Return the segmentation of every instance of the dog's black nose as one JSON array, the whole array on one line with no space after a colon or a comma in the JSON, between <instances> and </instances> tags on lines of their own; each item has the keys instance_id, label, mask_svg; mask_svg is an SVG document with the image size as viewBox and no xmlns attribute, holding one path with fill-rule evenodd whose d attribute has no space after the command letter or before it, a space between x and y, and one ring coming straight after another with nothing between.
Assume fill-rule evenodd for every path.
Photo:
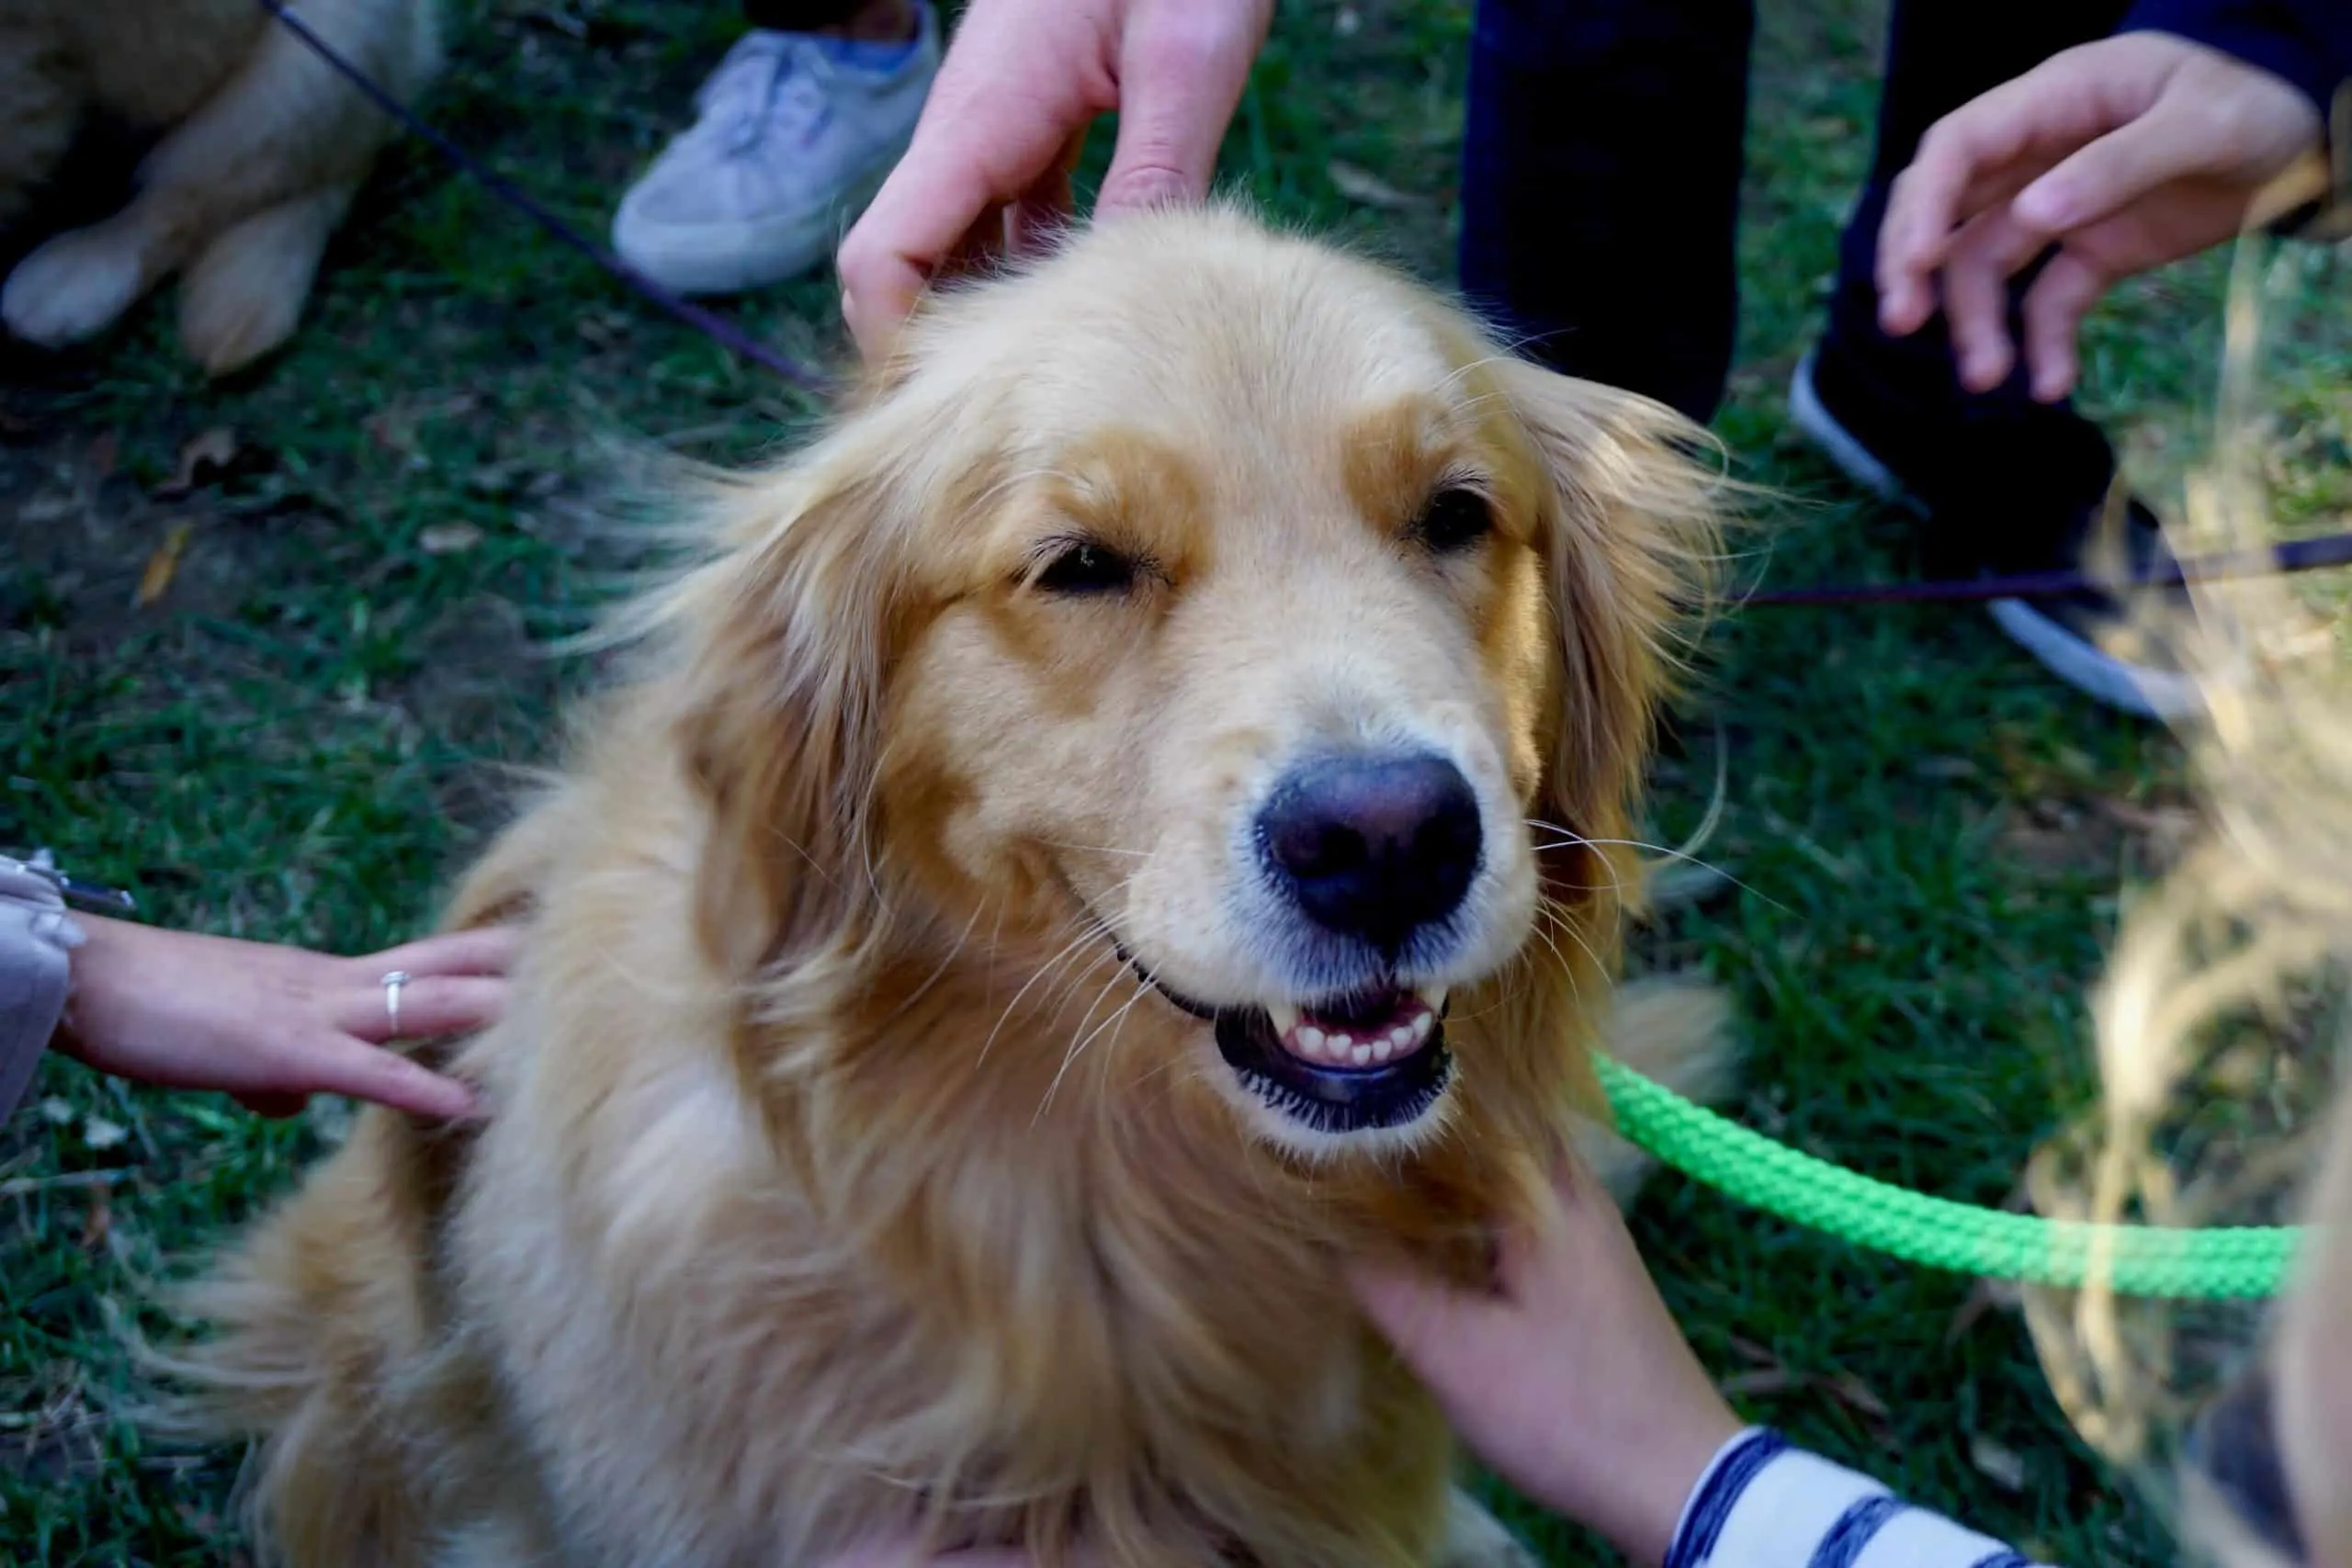
<instances>
[{"instance_id":1,"label":"dog's black nose","mask_svg":"<svg viewBox=\"0 0 2352 1568\"><path fill-rule=\"evenodd\" d=\"M1302 908L1317 924L1394 953L1419 928L1444 919L1459 908L1479 866L1482 840L1478 801L1469 783L1451 761L1429 756L1329 758L1303 764L1279 782L1260 816L1259 828L1269 861Z\"/></svg>"}]
</instances>

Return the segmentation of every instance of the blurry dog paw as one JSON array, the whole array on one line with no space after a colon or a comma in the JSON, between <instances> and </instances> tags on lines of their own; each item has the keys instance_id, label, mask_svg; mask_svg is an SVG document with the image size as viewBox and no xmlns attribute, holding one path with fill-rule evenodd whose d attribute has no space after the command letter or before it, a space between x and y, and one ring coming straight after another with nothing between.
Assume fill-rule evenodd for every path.
<instances>
[{"instance_id":1,"label":"blurry dog paw","mask_svg":"<svg viewBox=\"0 0 2352 1568\"><path fill-rule=\"evenodd\" d=\"M113 326L138 299L147 284L141 259L123 237L102 225L58 235L22 260L0 290L0 318L16 336L44 347L62 347L95 337Z\"/></svg>"}]
</instances>

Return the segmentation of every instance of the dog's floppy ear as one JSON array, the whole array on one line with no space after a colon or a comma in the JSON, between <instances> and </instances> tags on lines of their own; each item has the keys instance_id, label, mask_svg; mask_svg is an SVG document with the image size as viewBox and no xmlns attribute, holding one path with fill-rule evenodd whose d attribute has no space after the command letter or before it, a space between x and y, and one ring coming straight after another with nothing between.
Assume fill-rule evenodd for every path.
<instances>
[{"instance_id":1,"label":"dog's floppy ear","mask_svg":"<svg viewBox=\"0 0 2352 1568\"><path fill-rule=\"evenodd\" d=\"M1549 474L1542 536L1554 618L1561 635L1564 682L1540 805L1552 821L1589 839L1624 838L1653 740L1657 709L1680 669L1689 621L1709 602L1718 557L1718 514L1726 490L1705 431L1665 406L1618 389L1566 378L1524 362L1506 361L1499 367L1505 391Z\"/></svg>"},{"instance_id":2,"label":"dog's floppy ear","mask_svg":"<svg viewBox=\"0 0 2352 1568\"><path fill-rule=\"evenodd\" d=\"M807 952L857 931L876 899L871 855L886 671L895 647L903 588L889 486L876 469L823 456L781 475L728 482L723 529L734 546L694 574L670 617L684 641L676 668L676 734L693 782L705 795L707 823L697 875L696 931L707 952L727 971L742 976L783 952Z\"/></svg>"}]
</instances>

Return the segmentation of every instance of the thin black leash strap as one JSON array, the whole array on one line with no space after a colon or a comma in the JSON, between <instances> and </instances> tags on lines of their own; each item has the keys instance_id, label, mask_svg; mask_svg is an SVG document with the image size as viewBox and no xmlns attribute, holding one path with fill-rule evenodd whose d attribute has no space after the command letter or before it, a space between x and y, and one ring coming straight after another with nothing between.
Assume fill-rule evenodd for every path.
<instances>
[{"instance_id":1,"label":"thin black leash strap","mask_svg":"<svg viewBox=\"0 0 2352 1568\"><path fill-rule=\"evenodd\" d=\"M484 186L499 200L526 216L557 240L578 252L653 305L690 325L732 353L816 395L828 395L835 389L831 379L760 343L732 321L690 301L640 274L435 129L333 48L281 0L256 0L258 4L308 48L407 130L427 141L449 164Z\"/></svg>"},{"instance_id":2,"label":"thin black leash strap","mask_svg":"<svg viewBox=\"0 0 2352 1568\"><path fill-rule=\"evenodd\" d=\"M446 161L654 306L693 327L727 350L820 397L837 391L835 381L762 344L732 321L677 295L638 272L439 131L338 52L281 0L256 0L277 22L398 123L431 145ZM2092 588L2154 586L2292 573L2352 563L2352 533L2342 533L2171 564L2153 574L2118 579L2073 570L1912 583L1820 585L1754 592L1741 600L1746 605L1764 607L1984 602L1996 599L2041 597Z\"/></svg>"},{"instance_id":3,"label":"thin black leash strap","mask_svg":"<svg viewBox=\"0 0 2352 1568\"><path fill-rule=\"evenodd\" d=\"M1755 592L1740 601L1747 605L1781 606L1917 603L1973 603L1998 599L2043 597L2089 588L2109 591L2140 587L2172 587L2186 581L2212 581L2282 575L2352 564L2352 533L2338 533L2256 548L2178 560L2144 574L2107 576L2077 570L2054 570L2007 576L1909 583L1824 585Z\"/></svg>"}]
</instances>

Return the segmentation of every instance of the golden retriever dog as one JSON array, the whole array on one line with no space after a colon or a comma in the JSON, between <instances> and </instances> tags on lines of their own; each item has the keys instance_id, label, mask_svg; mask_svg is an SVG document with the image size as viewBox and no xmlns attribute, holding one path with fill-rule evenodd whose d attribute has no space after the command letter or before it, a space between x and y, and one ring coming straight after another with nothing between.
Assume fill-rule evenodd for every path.
<instances>
[{"instance_id":1,"label":"golden retriever dog","mask_svg":"<svg viewBox=\"0 0 2352 1568\"><path fill-rule=\"evenodd\" d=\"M872 1538L1027 1545L1046 1565L1408 1568L1511 1561L1510 1538L1451 1490L1451 1440L1431 1402L1351 1305L1343 1262L1381 1252L1483 1279L1493 1223L1525 1215L1597 1095L1586 1051L1595 1039L1687 1081L1716 1049L1713 994L1668 990L1610 1021L1630 818L1680 615L1711 558L1714 482L1674 414L1510 359L1466 316L1384 269L1214 209L1136 217L1080 235L1026 270L933 301L830 431L777 469L722 484L702 557L638 611L635 671L587 711L567 765L471 873L450 918L527 926L509 1012L456 1058L489 1107L475 1127L434 1131L378 1112L197 1292L211 1332L187 1366L228 1427L258 1439L252 1497L267 1544L290 1563L808 1568Z\"/></svg>"},{"instance_id":2,"label":"golden retriever dog","mask_svg":"<svg viewBox=\"0 0 2352 1568\"><path fill-rule=\"evenodd\" d=\"M100 335L168 275L182 273L179 332L184 349L210 374L232 371L278 347L293 333L327 243L394 126L254 0L0 0L0 222L17 216L30 192L55 169L87 115L100 113L161 136L139 171L137 195L110 219L51 239L19 263L0 290L0 318L17 337L53 348ZM413 99L438 69L437 35L431 0L304 0L300 15L338 51L402 99Z\"/></svg>"}]
</instances>

